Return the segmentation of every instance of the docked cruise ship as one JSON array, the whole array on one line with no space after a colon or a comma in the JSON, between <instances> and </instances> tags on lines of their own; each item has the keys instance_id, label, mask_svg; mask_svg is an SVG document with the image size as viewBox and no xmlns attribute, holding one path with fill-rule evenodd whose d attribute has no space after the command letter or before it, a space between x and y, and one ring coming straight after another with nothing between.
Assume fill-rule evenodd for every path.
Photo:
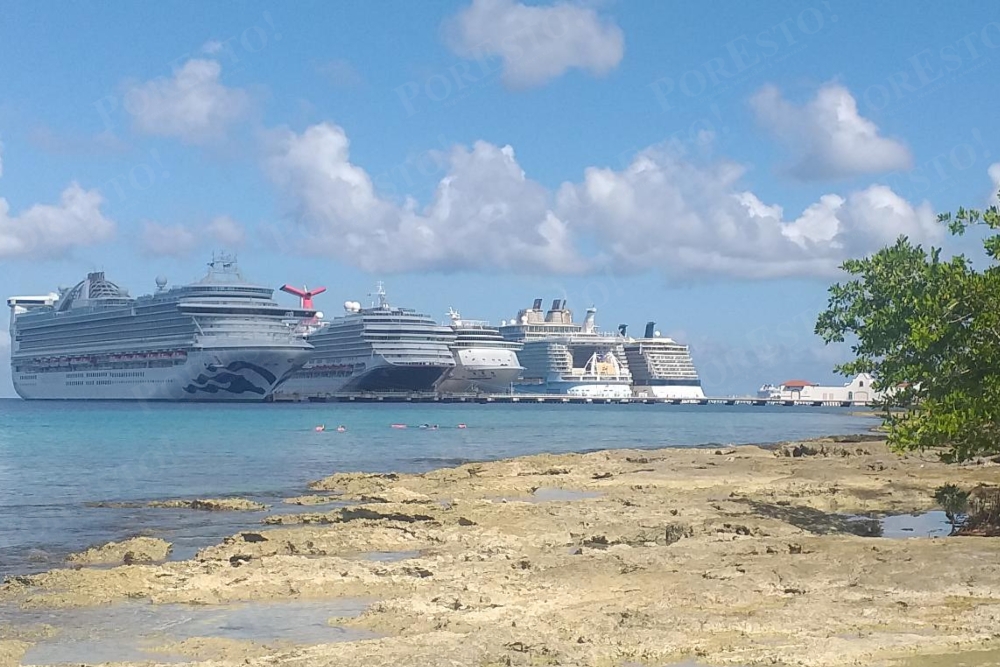
<instances>
[{"instance_id":1,"label":"docked cruise ship","mask_svg":"<svg viewBox=\"0 0 1000 667\"><path fill-rule=\"evenodd\" d=\"M464 319L457 311L449 308L450 325L457 337L451 347L456 365L447 371L438 382L437 390L442 393L508 393L523 370L516 355L523 346L519 343L505 340L497 328L490 326L488 322Z\"/></svg>"},{"instance_id":2,"label":"docked cruise ship","mask_svg":"<svg viewBox=\"0 0 1000 667\"><path fill-rule=\"evenodd\" d=\"M676 399L693 399L704 398L700 380L687 346L679 343L668 337L662 337L655 331L655 322L648 322L642 339L628 339L624 345L625 355L632 375L634 395L638 397L650 397Z\"/></svg>"},{"instance_id":3,"label":"docked cruise ship","mask_svg":"<svg viewBox=\"0 0 1000 667\"><path fill-rule=\"evenodd\" d=\"M624 340L620 335L598 332L595 323L596 308L589 308L583 324L574 324L572 311L567 309L565 300L555 299L549 311L542 313L542 299L536 299L531 308L520 310L515 320L500 327L500 333L506 340L523 344L519 359L524 368L521 378L514 385L515 390L530 393L545 393L598 398L626 398L632 396L631 377L623 346Z\"/></svg>"},{"instance_id":4,"label":"docked cruise ship","mask_svg":"<svg viewBox=\"0 0 1000 667\"><path fill-rule=\"evenodd\" d=\"M379 283L375 294L377 301L367 308L355 301L346 301L344 315L306 327L304 337L314 348L309 360L276 393L276 397L285 400L306 400L321 401L339 394L365 392L433 392L435 384L455 363L450 346L455 341L455 334L451 327L438 324L430 317L410 309L391 306L387 301L383 285Z\"/></svg>"},{"instance_id":5,"label":"docked cruise ship","mask_svg":"<svg viewBox=\"0 0 1000 667\"><path fill-rule=\"evenodd\" d=\"M283 307L272 300L273 290L244 281L232 256L218 254L209 265L209 273L197 283L168 288L166 278L157 278L155 294L134 298L100 272L93 272L73 287L41 297L10 297L12 354L11 363L14 389L24 399L69 399L259 401L267 399L290 374L306 362L311 347L288 323L312 316L312 312Z\"/></svg>"}]
</instances>

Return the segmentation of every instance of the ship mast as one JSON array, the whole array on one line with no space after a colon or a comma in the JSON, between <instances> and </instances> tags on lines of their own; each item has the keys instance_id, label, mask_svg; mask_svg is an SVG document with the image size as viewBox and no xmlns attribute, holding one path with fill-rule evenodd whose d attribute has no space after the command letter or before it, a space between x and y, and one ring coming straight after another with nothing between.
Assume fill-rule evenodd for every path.
<instances>
[{"instance_id":1,"label":"ship mast","mask_svg":"<svg viewBox=\"0 0 1000 667\"><path fill-rule=\"evenodd\" d=\"M386 299L386 293L384 289L384 284L382 281L378 281L376 285L376 290L374 294L369 293L369 296L377 296L377 307L381 309L386 309L389 307ZM376 303L373 303L373 307L376 307Z\"/></svg>"}]
</instances>

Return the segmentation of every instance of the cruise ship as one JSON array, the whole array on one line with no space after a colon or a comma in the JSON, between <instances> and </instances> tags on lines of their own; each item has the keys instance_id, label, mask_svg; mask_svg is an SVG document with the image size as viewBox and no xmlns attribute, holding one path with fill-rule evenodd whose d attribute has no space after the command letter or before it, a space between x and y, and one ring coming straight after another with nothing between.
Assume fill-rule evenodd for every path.
<instances>
[{"instance_id":1,"label":"cruise ship","mask_svg":"<svg viewBox=\"0 0 1000 667\"><path fill-rule=\"evenodd\" d=\"M523 348L520 343L505 340L497 328L490 326L488 322L464 319L457 311L449 308L448 317L456 338L451 347L456 365L447 371L438 382L437 389L440 393L502 393L509 392L522 371L517 354Z\"/></svg>"},{"instance_id":2,"label":"cruise ship","mask_svg":"<svg viewBox=\"0 0 1000 667\"><path fill-rule=\"evenodd\" d=\"M392 306L388 303L383 285L379 283L375 294L376 300L368 308L355 301L344 302L345 314L327 321L312 323L304 320L303 336L314 348L309 360L282 385L276 395L278 399L322 401L340 394L367 392L433 392L437 382L445 372L456 365L450 346L456 337L451 327L439 324L430 317L410 309Z\"/></svg>"},{"instance_id":3,"label":"cruise ship","mask_svg":"<svg viewBox=\"0 0 1000 667\"><path fill-rule=\"evenodd\" d=\"M626 398L632 396L631 377L623 347L624 339L619 335L598 332L595 324L596 308L589 308L583 324L574 324L572 311L566 308L565 299L555 299L550 309L543 313L541 299L535 299L532 307L520 311L515 319L502 325L499 330L505 340L523 344L519 359L524 368L521 378L514 384L514 389L521 392L559 394L597 398Z\"/></svg>"},{"instance_id":4,"label":"cruise ship","mask_svg":"<svg viewBox=\"0 0 1000 667\"><path fill-rule=\"evenodd\" d=\"M272 300L273 289L251 284L242 278L233 255L216 255L205 278L192 284L167 288L167 279L158 276L154 294L132 298L125 289L108 280L103 272L93 272L75 286L40 297L10 297L11 370L15 391L24 399L81 399L203 401L263 401L294 371L306 362L311 347L288 323L312 316L312 312L281 306Z\"/></svg>"},{"instance_id":5,"label":"cruise ship","mask_svg":"<svg viewBox=\"0 0 1000 667\"><path fill-rule=\"evenodd\" d=\"M647 322L642 339L627 339L624 345L625 356L633 378L633 389L635 396L675 399L693 399L704 398L700 380L687 346L679 343L668 337L661 337L659 332L655 330L655 322ZM623 324L622 330L623 336L626 330Z\"/></svg>"}]
</instances>

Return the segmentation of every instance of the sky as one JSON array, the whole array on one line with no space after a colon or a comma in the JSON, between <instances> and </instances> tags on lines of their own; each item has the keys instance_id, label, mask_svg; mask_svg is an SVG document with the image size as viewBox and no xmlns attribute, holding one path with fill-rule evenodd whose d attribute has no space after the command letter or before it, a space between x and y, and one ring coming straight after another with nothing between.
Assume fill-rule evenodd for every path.
<instances>
[{"instance_id":1,"label":"sky","mask_svg":"<svg viewBox=\"0 0 1000 667\"><path fill-rule=\"evenodd\" d=\"M384 281L391 302L445 319L447 308L497 324L537 298L565 298L577 313L596 305L602 329L625 323L637 334L649 319L665 334L689 344L709 395L745 394L792 377L839 383L833 366L851 357L849 347L825 345L812 331L844 259L871 253L902 235L953 252L976 252L975 238L951 239L936 221L939 212L990 205L1000 184L1000 16L990 3L738 2L662 3L639 1L520 2L511 0L262 3L2 1L0 5L0 294L44 294L99 269L134 295L151 292L158 274L177 284L200 278L214 250L237 252L244 276L265 285L327 286L317 305L333 317L347 300L367 301L377 279ZM0 397L13 395L7 364L0 366ZM3 333L0 353L9 356L10 337Z\"/></svg>"}]
</instances>

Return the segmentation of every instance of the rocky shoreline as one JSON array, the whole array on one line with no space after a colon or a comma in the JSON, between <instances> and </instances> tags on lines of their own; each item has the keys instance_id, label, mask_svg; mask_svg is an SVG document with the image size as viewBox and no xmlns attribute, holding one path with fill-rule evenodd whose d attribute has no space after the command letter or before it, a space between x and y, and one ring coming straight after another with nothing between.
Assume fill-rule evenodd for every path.
<instances>
[{"instance_id":1,"label":"rocky shoreline","mask_svg":"<svg viewBox=\"0 0 1000 667\"><path fill-rule=\"evenodd\" d=\"M584 454L544 455L462 465L421 474L335 474L310 485L315 494L289 500L304 511L276 514L183 562L147 563L168 548L149 541L138 559L136 545L117 544L77 557L74 566L10 580L0 587L0 603L25 610L82 608L136 601L212 606L251 601L365 599L373 601L360 616L328 619L331 625L362 630L377 638L316 645L205 638L163 641L156 651L182 655L204 667L247 665L667 665L693 660L706 665L792 664L817 666L895 664L932 665L935 655L968 654L980 665L1000 664L994 641L1000 636L1000 538L891 539L877 537L878 516L932 510L934 488L947 482L970 486L1000 482L997 464L946 466L930 455L897 456L873 435L764 446L603 451ZM33 643L60 629L0 626L0 664L16 664ZM116 562L132 552L128 565L88 567L83 564ZM400 553L399 559L371 559L370 552Z\"/></svg>"}]
</instances>

